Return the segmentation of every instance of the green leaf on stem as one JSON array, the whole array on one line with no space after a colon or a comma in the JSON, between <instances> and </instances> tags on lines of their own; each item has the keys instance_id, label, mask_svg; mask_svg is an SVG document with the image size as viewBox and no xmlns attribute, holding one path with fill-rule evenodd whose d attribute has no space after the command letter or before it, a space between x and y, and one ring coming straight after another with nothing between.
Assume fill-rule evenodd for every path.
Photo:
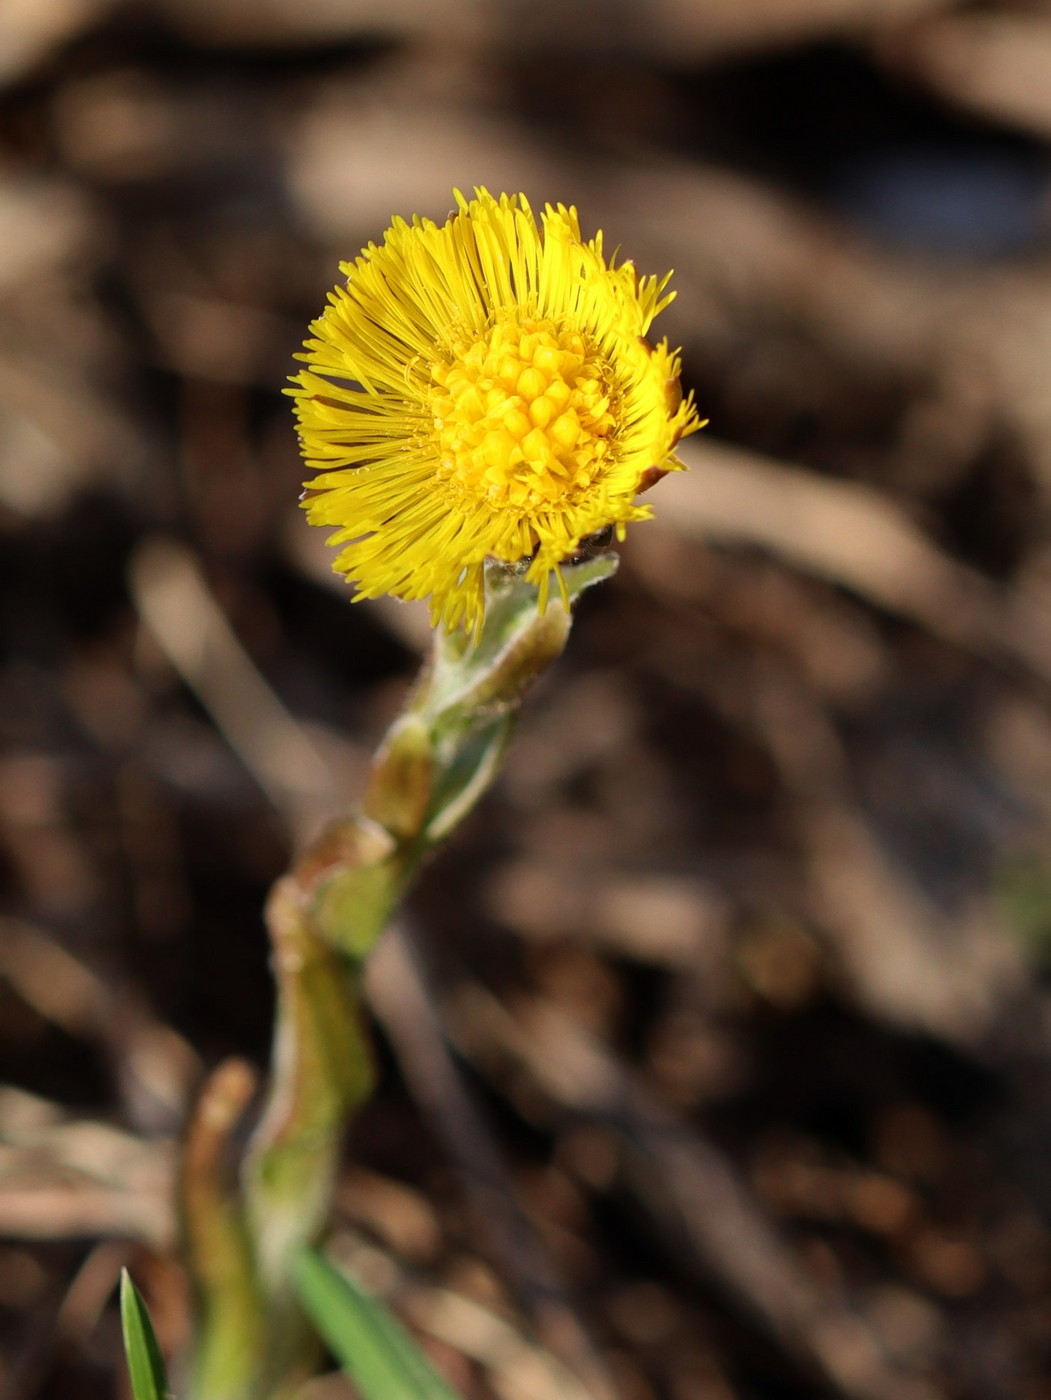
<instances>
[{"instance_id":1,"label":"green leaf on stem","mask_svg":"<svg viewBox=\"0 0 1051 1400\"><path fill-rule=\"evenodd\" d=\"M462 1400L458 1393L440 1376L391 1312L312 1250L302 1250L297 1259L295 1273L297 1291L304 1308L343 1369L358 1388L364 1400Z\"/></svg>"},{"instance_id":2,"label":"green leaf on stem","mask_svg":"<svg viewBox=\"0 0 1051 1400\"><path fill-rule=\"evenodd\" d=\"M445 837L472 808L496 775L510 738L513 716L497 715L493 720L460 738L459 744L449 744L450 756L439 770L435 786L432 814L424 830L428 844L434 844Z\"/></svg>"},{"instance_id":3,"label":"green leaf on stem","mask_svg":"<svg viewBox=\"0 0 1051 1400\"><path fill-rule=\"evenodd\" d=\"M472 712L515 709L526 689L560 653L569 635L570 618L557 595L552 598L545 613L538 613L538 588L521 578L503 578L498 567L487 572L491 585L483 630L476 641L466 640L462 633L435 632L434 665L414 700L414 708L434 722L448 719L461 724ZM585 590L616 573L618 555L607 553L562 569L567 601L571 607Z\"/></svg>"},{"instance_id":4,"label":"green leaf on stem","mask_svg":"<svg viewBox=\"0 0 1051 1400\"><path fill-rule=\"evenodd\" d=\"M120 1310L125 1350L134 1400L170 1400L165 1368L146 1306L125 1268L121 1273L120 1292Z\"/></svg>"}]
</instances>

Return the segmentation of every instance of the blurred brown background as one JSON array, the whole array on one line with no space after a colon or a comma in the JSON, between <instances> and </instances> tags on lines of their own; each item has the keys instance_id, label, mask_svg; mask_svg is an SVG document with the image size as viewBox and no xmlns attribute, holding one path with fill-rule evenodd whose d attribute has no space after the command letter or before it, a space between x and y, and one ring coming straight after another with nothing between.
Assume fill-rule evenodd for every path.
<instances>
[{"instance_id":1,"label":"blurred brown background","mask_svg":"<svg viewBox=\"0 0 1051 1400\"><path fill-rule=\"evenodd\" d=\"M294 844L358 791L367 756L415 669L427 628L411 607L353 606L295 507L301 473L282 382L337 269L397 213L446 216L454 184L571 202L646 272L674 267L678 299L662 320L712 426L686 446L692 470L655 491L656 522L632 530L618 579L585 598L568 655L528 706L504 781L427 874L369 981L383 1085L350 1137L333 1248L397 1306L469 1400L1047 1400L1051 1395L1051 185L1051 4L904 0L141 0L0 0L0 870L0 1400L84 1400L126 1394L111 1290L122 1263L133 1267L169 1348L186 1337L186 1290L173 1250L172 1147L202 1069L232 1052L265 1062L272 1006L260 905ZM313 1400L350 1394L329 1380Z\"/></svg>"}]
</instances>

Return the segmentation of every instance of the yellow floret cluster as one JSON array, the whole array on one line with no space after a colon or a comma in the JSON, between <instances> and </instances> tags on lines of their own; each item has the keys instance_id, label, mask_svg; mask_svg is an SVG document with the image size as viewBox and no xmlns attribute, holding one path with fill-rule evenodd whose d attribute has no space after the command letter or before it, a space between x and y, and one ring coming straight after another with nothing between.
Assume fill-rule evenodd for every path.
<instances>
[{"instance_id":1,"label":"yellow floret cluster","mask_svg":"<svg viewBox=\"0 0 1051 1400\"><path fill-rule=\"evenodd\" d=\"M440 478L470 495L483 494L496 508L535 511L577 498L593 484L608 460L615 423L607 365L576 329L560 330L551 320L517 320L504 313L484 339L460 347L452 363L437 363L431 371L436 384L431 401L437 434Z\"/></svg>"}]
</instances>

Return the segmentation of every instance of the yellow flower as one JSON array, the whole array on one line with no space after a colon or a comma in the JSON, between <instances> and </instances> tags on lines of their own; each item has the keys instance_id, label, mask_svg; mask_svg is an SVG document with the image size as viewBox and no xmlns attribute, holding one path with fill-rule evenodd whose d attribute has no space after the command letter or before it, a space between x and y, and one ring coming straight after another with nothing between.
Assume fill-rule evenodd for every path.
<instances>
[{"instance_id":1,"label":"yellow flower","mask_svg":"<svg viewBox=\"0 0 1051 1400\"><path fill-rule=\"evenodd\" d=\"M357 597L430 598L433 623L478 628L484 611L484 560L529 561L525 576L538 585L541 609L546 605L550 572L574 552L588 534L650 516L634 497L662 473L681 466L671 454L678 439L700 426L692 401L681 399L679 353L644 339L653 319L671 300L666 278L638 277L633 265L603 258L601 233L583 242L575 208L546 206L539 227L523 195L494 197L482 188L471 201L456 192L458 208L445 224L395 219L380 246L371 243L353 263L340 264L347 284L334 290L300 357L309 365L293 380L303 455L318 475L309 484L304 502L311 522L338 527L329 543L346 545L333 566L357 585Z\"/></svg>"}]
</instances>

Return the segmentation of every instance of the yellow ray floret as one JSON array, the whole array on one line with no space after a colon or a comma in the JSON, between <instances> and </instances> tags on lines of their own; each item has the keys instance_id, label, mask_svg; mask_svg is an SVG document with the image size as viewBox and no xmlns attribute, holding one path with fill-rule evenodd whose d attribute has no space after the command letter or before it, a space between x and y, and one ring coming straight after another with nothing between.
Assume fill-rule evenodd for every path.
<instances>
[{"instance_id":1,"label":"yellow ray floret","mask_svg":"<svg viewBox=\"0 0 1051 1400\"><path fill-rule=\"evenodd\" d=\"M526 575L546 599L549 576L592 532L649 517L634 497L657 474L680 466L671 453L678 439L700 426L693 403L679 394L679 353L645 339L653 319L671 300L666 278L638 277L632 264L604 259L601 234L583 242L575 208L546 206L538 226L524 195L494 197L481 188L471 201L456 193L458 208L445 224L396 219L379 246L371 243L354 262L340 265L348 282L333 292L300 357L308 365L292 382L304 459L318 474L309 484L305 504L310 522L338 527L329 543L345 545L333 566L357 585L357 597L429 598L435 625L478 627L484 610L484 560L529 561Z\"/></svg>"}]
</instances>

